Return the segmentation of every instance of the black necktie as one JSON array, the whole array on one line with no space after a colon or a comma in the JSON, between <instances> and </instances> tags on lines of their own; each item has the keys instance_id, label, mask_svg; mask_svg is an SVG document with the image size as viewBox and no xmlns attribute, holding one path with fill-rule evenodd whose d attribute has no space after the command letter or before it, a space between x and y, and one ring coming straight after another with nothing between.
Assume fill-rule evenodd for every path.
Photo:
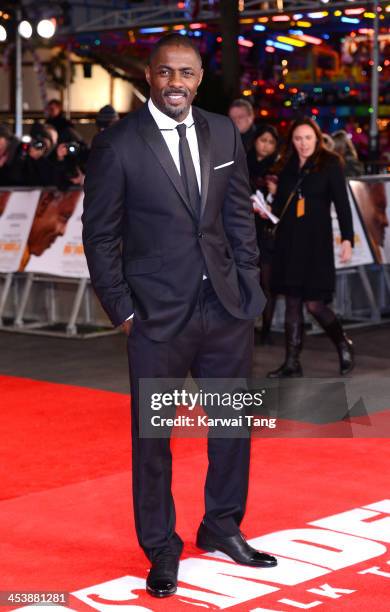
<instances>
[{"instance_id":1,"label":"black necktie","mask_svg":"<svg viewBox=\"0 0 390 612\"><path fill-rule=\"evenodd\" d=\"M200 197L197 179L195 169L190 150L188 141L186 137L186 124L179 124L176 128L180 137L179 144L180 172L183 183L192 208L200 219Z\"/></svg>"}]
</instances>

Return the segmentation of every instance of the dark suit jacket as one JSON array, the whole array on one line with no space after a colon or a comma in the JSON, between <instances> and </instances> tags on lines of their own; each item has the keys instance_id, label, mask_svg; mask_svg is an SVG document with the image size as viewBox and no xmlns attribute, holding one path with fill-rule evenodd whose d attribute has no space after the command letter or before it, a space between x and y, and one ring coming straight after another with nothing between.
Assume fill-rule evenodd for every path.
<instances>
[{"instance_id":1,"label":"dark suit jacket","mask_svg":"<svg viewBox=\"0 0 390 612\"><path fill-rule=\"evenodd\" d=\"M197 218L186 196L181 178L166 144L146 105L95 137L87 167L83 219L83 240L92 283L103 306L114 325L119 325L133 312L144 334L157 341L164 341L178 334L190 317L196 304L205 269L222 304L235 317L243 319L256 317L262 310L264 298L259 286L258 255L253 217L251 209L246 160L239 133L228 118L193 108L201 165L201 220ZM229 162L234 162L219 169L215 168Z\"/></svg>"}]
</instances>

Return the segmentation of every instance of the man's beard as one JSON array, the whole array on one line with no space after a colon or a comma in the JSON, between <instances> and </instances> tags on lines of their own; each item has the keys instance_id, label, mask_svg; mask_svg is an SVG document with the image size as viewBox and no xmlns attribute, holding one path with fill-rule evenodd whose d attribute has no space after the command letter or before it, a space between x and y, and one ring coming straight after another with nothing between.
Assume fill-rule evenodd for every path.
<instances>
[{"instance_id":1,"label":"man's beard","mask_svg":"<svg viewBox=\"0 0 390 612\"><path fill-rule=\"evenodd\" d=\"M186 109L187 111L187 107L172 107L167 104L164 104L164 111L167 116L173 119L175 119L181 116Z\"/></svg>"},{"instance_id":2,"label":"man's beard","mask_svg":"<svg viewBox=\"0 0 390 612\"><path fill-rule=\"evenodd\" d=\"M163 106L165 114L171 118L175 119L187 111L191 105L186 103L189 97L188 91L180 90L165 90L162 94L161 99ZM185 105L181 106L171 106L165 97L170 94L176 94L182 94L185 96L183 101Z\"/></svg>"}]
</instances>

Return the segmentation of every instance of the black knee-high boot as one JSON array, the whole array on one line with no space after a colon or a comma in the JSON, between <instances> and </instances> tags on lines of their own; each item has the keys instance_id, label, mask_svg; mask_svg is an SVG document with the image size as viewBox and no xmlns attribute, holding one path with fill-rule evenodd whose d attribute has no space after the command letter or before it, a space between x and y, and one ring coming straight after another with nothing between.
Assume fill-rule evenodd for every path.
<instances>
[{"instance_id":1,"label":"black knee-high boot","mask_svg":"<svg viewBox=\"0 0 390 612\"><path fill-rule=\"evenodd\" d=\"M322 325L324 330L335 345L339 356L340 372L341 375L345 375L352 371L355 364L354 359L353 344L351 339L347 337L340 323L336 317L330 324Z\"/></svg>"},{"instance_id":2,"label":"black knee-high boot","mask_svg":"<svg viewBox=\"0 0 390 612\"><path fill-rule=\"evenodd\" d=\"M299 358L302 349L303 331L303 321L296 321L294 322L286 322L285 327L286 353L286 357L284 362L278 369L271 371L267 374L267 378L289 378L302 377L303 373Z\"/></svg>"}]
</instances>

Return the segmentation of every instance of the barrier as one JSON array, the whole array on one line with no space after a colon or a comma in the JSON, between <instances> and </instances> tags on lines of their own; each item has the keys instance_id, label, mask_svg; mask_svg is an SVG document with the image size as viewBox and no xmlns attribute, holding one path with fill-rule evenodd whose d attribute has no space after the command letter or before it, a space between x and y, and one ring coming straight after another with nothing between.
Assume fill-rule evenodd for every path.
<instances>
[{"instance_id":1,"label":"barrier","mask_svg":"<svg viewBox=\"0 0 390 612\"><path fill-rule=\"evenodd\" d=\"M0 329L14 332L35 333L65 337L91 337L115 333L92 291L82 244L82 227L81 220L83 193L76 188L63 193L54 188L1 188L0 193ZM390 176L380 175L348 179L348 187L354 220L355 244L353 259L347 266L338 264L338 256L341 240L336 217L333 211L334 245L337 277L335 301L336 312L351 325L379 324L390 312L390 233L387 229L390 216ZM275 329L282 328L283 308L279 303L276 313Z\"/></svg>"}]
</instances>

